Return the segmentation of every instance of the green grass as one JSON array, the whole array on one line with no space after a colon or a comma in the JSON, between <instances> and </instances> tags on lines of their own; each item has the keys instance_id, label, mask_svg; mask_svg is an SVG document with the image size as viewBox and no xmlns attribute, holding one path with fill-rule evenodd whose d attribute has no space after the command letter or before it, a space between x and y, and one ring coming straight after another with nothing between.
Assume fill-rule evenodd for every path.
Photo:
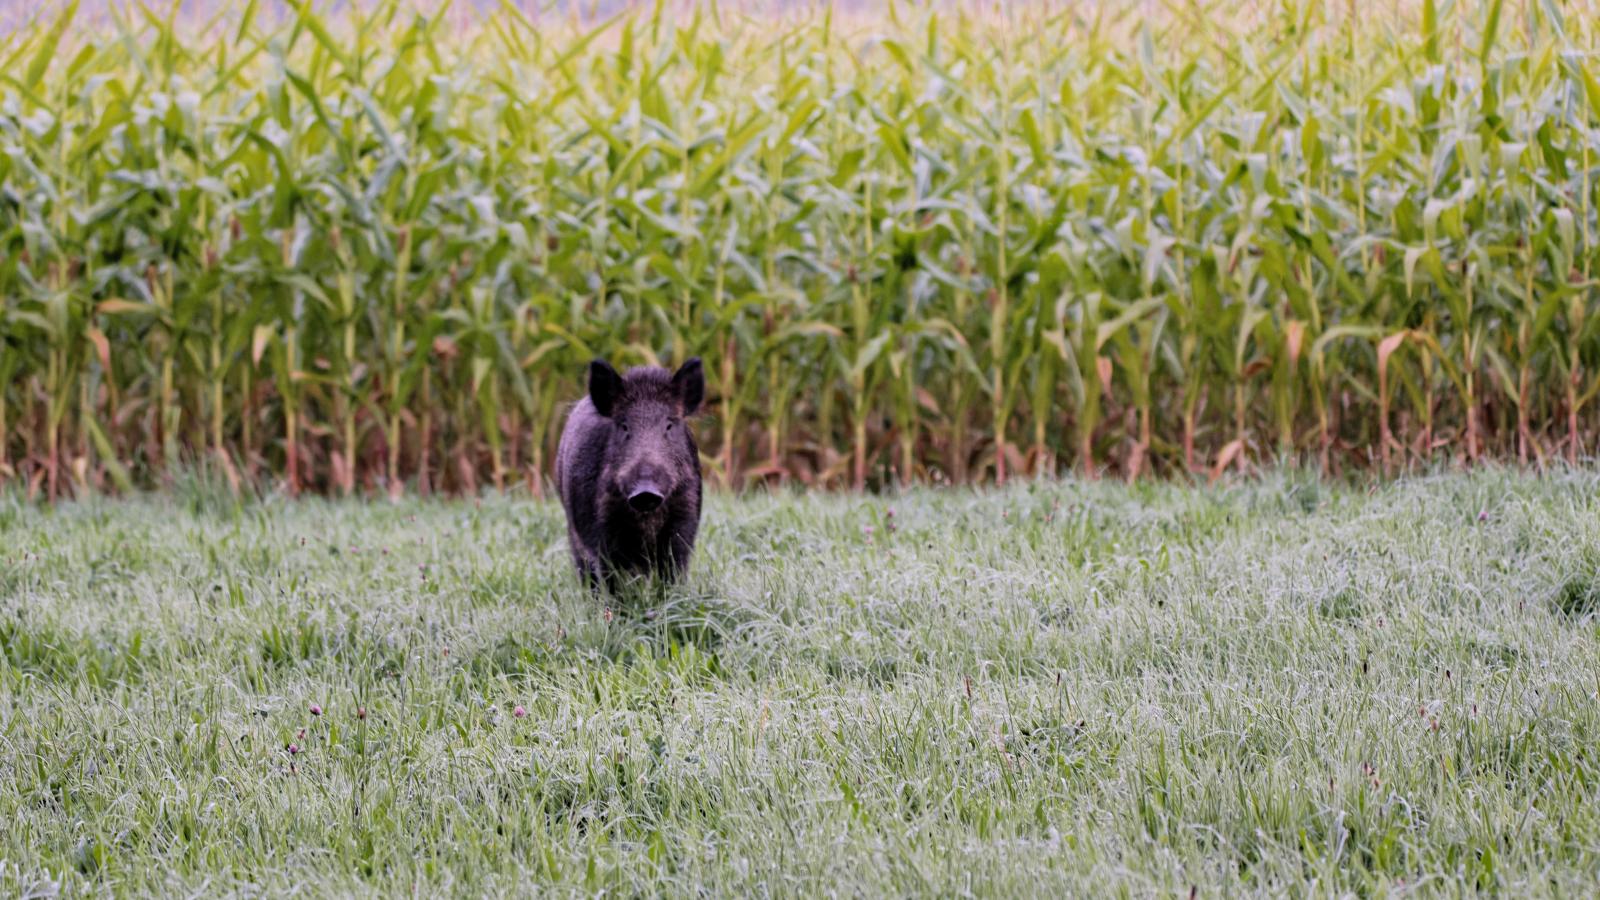
<instances>
[{"instance_id":1,"label":"green grass","mask_svg":"<svg viewBox=\"0 0 1600 900\"><path fill-rule=\"evenodd\" d=\"M1531 475L1491 471L1406 481L1369 490L1277 474L1260 483L1212 489L1063 482L885 497L766 496L712 499L691 584L606 615L571 575L558 507L513 499L398 504L270 501L243 508L196 484L159 499L38 507L0 496L0 894L57 884L64 894L553 894L1017 896L1278 893L1587 895L1600 875L1600 474Z\"/></svg>"}]
</instances>

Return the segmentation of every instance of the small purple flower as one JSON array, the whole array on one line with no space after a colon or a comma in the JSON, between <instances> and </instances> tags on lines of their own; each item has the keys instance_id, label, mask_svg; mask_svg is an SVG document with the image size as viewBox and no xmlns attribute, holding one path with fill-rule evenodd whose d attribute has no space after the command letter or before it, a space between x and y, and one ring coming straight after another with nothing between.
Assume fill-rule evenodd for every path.
<instances>
[{"instance_id":1,"label":"small purple flower","mask_svg":"<svg viewBox=\"0 0 1600 900\"><path fill-rule=\"evenodd\" d=\"M323 711L320 705L314 703L309 706L309 711L312 716L317 717L321 716Z\"/></svg>"},{"instance_id":2,"label":"small purple flower","mask_svg":"<svg viewBox=\"0 0 1600 900\"><path fill-rule=\"evenodd\" d=\"M520 719L526 717L527 712L523 706L518 705L513 708L513 717Z\"/></svg>"}]
</instances>

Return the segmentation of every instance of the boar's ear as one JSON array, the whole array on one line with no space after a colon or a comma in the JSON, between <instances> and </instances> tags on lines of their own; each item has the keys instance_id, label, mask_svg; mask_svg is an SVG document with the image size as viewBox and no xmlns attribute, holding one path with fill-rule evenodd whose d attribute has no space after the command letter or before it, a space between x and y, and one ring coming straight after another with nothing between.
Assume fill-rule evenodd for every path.
<instances>
[{"instance_id":1,"label":"boar's ear","mask_svg":"<svg viewBox=\"0 0 1600 900\"><path fill-rule=\"evenodd\" d=\"M705 391L705 383L702 362L699 357L693 357L686 361L672 376L672 388L679 399L683 415L688 416L697 412L703 400Z\"/></svg>"},{"instance_id":2,"label":"boar's ear","mask_svg":"<svg viewBox=\"0 0 1600 900\"><path fill-rule=\"evenodd\" d=\"M589 370L589 393L591 401L599 414L608 418L612 415L616 403L623 391L624 387L622 378L613 367L603 360L596 359L591 362Z\"/></svg>"}]
</instances>

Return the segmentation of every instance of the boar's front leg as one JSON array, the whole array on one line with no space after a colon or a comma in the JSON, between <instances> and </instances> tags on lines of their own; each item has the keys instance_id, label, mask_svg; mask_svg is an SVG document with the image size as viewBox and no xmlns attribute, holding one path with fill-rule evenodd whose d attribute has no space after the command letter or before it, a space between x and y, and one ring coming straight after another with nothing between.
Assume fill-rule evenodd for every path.
<instances>
[{"instance_id":1,"label":"boar's front leg","mask_svg":"<svg viewBox=\"0 0 1600 900\"><path fill-rule=\"evenodd\" d=\"M598 565L591 560L579 559L577 566L581 582L585 585L592 594L599 594L603 586L603 578Z\"/></svg>"},{"instance_id":2,"label":"boar's front leg","mask_svg":"<svg viewBox=\"0 0 1600 900\"><path fill-rule=\"evenodd\" d=\"M697 523L691 519L685 519L669 528L658 546L658 550L655 556L655 572L661 580L669 582L679 580L686 574L696 537Z\"/></svg>"},{"instance_id":3,"label":"boar's front leg","mask_svg":"<svg viewBox=\"0 0 1600 900\"><path fill-rule=\"evenodd\" d=\"M598 595L606 578L597 556L587 550L579 540L575 532L569 531L572 556L580 582L588 588L591 593Z\"/></svg>"}]
</instances>

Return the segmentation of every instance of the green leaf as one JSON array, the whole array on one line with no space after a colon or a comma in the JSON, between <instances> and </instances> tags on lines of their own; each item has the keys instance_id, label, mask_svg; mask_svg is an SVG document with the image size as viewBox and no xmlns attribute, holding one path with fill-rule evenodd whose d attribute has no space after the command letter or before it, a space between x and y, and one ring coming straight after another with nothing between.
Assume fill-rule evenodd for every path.
<instances>
[{"instance_id":1,"label":"green leaf","mask_svg":"<svg viewBox=\"0 0 1600 900\"><path fill-rule=\"evenodd\" d=\"M38 88L55 57L65 31L75 17L79 4L79 0L71 0L62 9L54 24L43 36L27 68L22 85L31 92Z\"/></svg>"}]
</instances>

